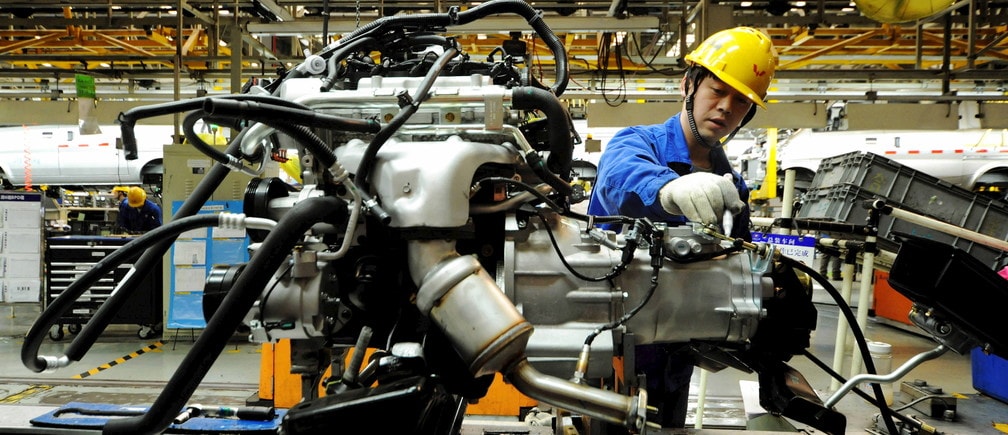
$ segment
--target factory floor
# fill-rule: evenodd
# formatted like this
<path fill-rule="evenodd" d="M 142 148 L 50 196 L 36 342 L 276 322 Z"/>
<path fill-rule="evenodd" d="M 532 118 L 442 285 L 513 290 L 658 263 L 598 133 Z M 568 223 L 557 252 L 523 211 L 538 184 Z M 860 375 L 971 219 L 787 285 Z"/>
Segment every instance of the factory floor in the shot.
<path fill-rule="evenodd" d="M 37 374 L 25 369 L 19 357 L 24 335 L 39 313 L 38 304 L 0 305 L 0 403 L 0 433 L 43 433 L 42 429 L 30 425 L 29 420 L 70 402 L 100 403 L 130 405 L 150 405 L 193 344 L 192 331 L 167 331 L 161 338 L 139 339 L 135 325 L 112 325 L 82 360 L 58 372 Z M 931 418 L 914 408 L 902 412 L 921 417 L 943 433 L 1005 433 L 997 429 L 1008 423 L 1008 405 L 977 392 L 972 386 L 970 356 L 948 352 L 938 358 L 924 363 L 904 377 L 903 381 L 922 380 L 957 399 L 957 414 L 952 421 Z M 259 386 L 261 346 L 243 342 L 236 338 L 228 345 L 189 402 L 207 405 L 241 406 L 256 398 Z M 703 429 L 690 429 L 684 432 L 699 433 L 743 430 L 758 411 L 747 405 L 742 392 L 755 381 L 755 376 L 728 369 L 707 376 L 701 421 Z M 865 335 L 871 340 L 890 343 L 893 350 L 893 368 L 918 354 L 933 349 L 937 344 L 930 339 L 909 331 L 910 327 L 894 327 L 892 322 L 869 318 Z M 822 292 L 818 292 L 819 321 L 810 352 L 828 364 L 832 364 L 838 309 Z M 847 416 L 847 433 L 873 433 L 876 409 L 853 393 L 841 398 L 834 408 Z M 510 417 L 471 416 L 467 418 L 462 433 L 553 433 L 549 428 L 531 427 Z M 835 392 L 828 376 L 804 357 L 798 356 L 789 363 L 801 372 L 824 401 Z M 694 374 L 688 424 L 692 428 L 697 421 L 700 375 Z M 58 356 L 74 335 L 69 334 L 61 341 L 45 340 L 41 354 Z M 840 373 L 850 375 L 846 365 Z M 791 421 L 798 429 L 805 426 Z"/>

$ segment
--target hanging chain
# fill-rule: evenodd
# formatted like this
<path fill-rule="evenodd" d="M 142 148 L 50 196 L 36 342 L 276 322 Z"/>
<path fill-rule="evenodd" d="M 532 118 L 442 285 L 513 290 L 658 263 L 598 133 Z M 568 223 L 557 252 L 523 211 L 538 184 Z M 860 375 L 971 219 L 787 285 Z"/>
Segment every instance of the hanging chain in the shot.
<path fill-rule="evenodd" d="M 356 0 L 355 7 L 355 28 L 359 28 L 360 26 L 360 20 L 361 4 L 360 0 Z"/>

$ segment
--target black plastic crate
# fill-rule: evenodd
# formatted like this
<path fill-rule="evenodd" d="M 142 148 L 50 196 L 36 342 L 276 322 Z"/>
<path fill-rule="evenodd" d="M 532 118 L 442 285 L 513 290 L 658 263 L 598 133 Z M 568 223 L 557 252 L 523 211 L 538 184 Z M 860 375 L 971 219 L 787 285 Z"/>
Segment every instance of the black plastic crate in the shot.
<path fill-rule="evenodd" d="M 893 205 L 938 219 L 944 222 L 1004 239 L 1003 235 L 1008 234 L 1008 204 L 970 191 L 876 154 L 864 152 L 853 152 L 825 159 L 821 162 L 809 190 L 822 189 L 845 185 L 855 185 L 864 191 L 879 195 Z"/>
<path fill-rule="evenodd" d="M 923 211 L 915 209 L 878 193 L 872 192 L 851 184 L 842 184 L 829 187 L 810 190 L 802 196 L 801 204 L 795 216 L 800 219 L 821 220 L 859 225 L 867 224 L 868 211 L 864 206 L 864 200 L 882 199 L 892 206 L 923 215 L 983 234 L 1004 240 L 1008 239 L 1008 208 L 996 201 L 978 201 L 970 202 L 969 207 L 956 211 L 961 217 L 960 222 L 951 222 Z M 937 241 L 954 246 L 972 255 L 990 268 L 996 266 L 1002 251 L 963 238 L 898 219 L 883 214 L 880 218 L 878 228 L 879 246 L 883 249 L 895 252 L 899 246 L 894 233 L 903 233 Z"/>

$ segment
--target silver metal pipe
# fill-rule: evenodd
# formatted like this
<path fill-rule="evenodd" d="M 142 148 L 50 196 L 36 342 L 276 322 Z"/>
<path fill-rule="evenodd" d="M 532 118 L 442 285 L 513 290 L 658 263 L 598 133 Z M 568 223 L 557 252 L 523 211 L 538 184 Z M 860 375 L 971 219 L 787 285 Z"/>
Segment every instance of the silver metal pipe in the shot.
<path fill-rule="evenodd" d="M 835 406 L 843 396 L 858 384 L 866 382 L 888 383 L 892 383 L 898 380 L 922 363 L 937 358 L 949 350 L 945 345 L 940 345 L 931 350 L 916 355 L 891 373 L 887 375 L 878 375 L 862 374 L 852 377 L 823 404 L 827 408 L 831 408 Z"/>
<path fill-rule="evenodd" d="M 526 359 L 521 359 L 511 366 L 505 374 L 509 382 L 525 395 L 567 410 L 580 412 L 592 417 L 623 425 L 635 432 L 640 432 L 646 423 L 647 394 L 644 389 L 639 390 L 637 396 L 626 396 L 610 391 L 578 384 L 544 374 L 535 369 Z"/>

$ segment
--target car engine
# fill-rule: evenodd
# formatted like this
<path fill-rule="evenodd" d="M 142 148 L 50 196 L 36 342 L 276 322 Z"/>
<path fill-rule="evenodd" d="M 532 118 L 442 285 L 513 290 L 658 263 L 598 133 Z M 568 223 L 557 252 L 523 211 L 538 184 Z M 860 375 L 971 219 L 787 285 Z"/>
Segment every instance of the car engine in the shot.
<path fill-rule="evenodd" d="M 795 373 L 785 362 L 806 349 L 817 319 L 808 278 L 765 246 L 750 250 L 703 225 L 673 225 L 621 216 L 587 216 L 573 210 L 580 197 L 570 188 L 572 151 L 579 138 L 561 98 L 568 80 L 564 46 L 535 10 L 523 1 L 494 0 L 461 12 L 386 17 L 357 29 L 272 81 L 239 94 L 138 107 L 119 116 L 127 148 L 135 125 L 144 118 L 182 112 L 188 141 L 218 162 L 169 223 L 140 237 L 95 266 L 48 308 L 28 336 L 44 333 L 68 301 L 79 296 L 106 268 L 138 255 L 134 276 L 155 263 L 182 231 L 210 226 L 246 229 L 252 241 L 248 263 L 217 267 L 207 279 L 204 304 L 208 325 L 147 415 L 108 421 L 105 433 L 156 433 L 167 427 L 237 330 L 256 342 L 292 340 L 294 367 L 315 382 L 327 368 L 334 374 L 323 381 L 325 396 L 306 381 L 305 400 L 286 412 L 282 434 L 313 433 L 348 421 L 380 419 L 404 433 L 457 433 L 466 405 L 484 396 L 496 372 L 530 398 L 638 433 L 647 429 L 647 393 L 630 363 L 618 373 L 612 358 L 630 358 L 637 344 L 685 343 L 699 365 L 710 370 L 729 368 L 759 373 L 763 407 L 832 432 L 843 431 L 844 416 L 824 407 L 808 386 L 794 385 Z M 451 27 L 496 14 L 520 15 L 554 54 L 556 74 L 549 86 L 534 78 L 520 50 L 483 61 L 470 58 L 447 33 Z M 301 183 L 290 184 L 277 178 L 257 178 L 247 187 L 243 214 L 199 215 L 195 213 L 229 170 L 259 175 L 266 159 L 280 159 L 290 150 L 298 151 Z M 84 354 L 135 283 L 130 276 L 60 357 L 39 357 L 37 340 L 27 340 L 21 357 L 26 366 L 38 372 L 66 366 Z M 224 153 L 204 144 L 192 128 L 200 119 L 239 130 Z M 620 233 L 595 228 L 602 222 L 624 224 Z M 364 348 L 377 349 L 368 362 L 362 358 Z"/>

